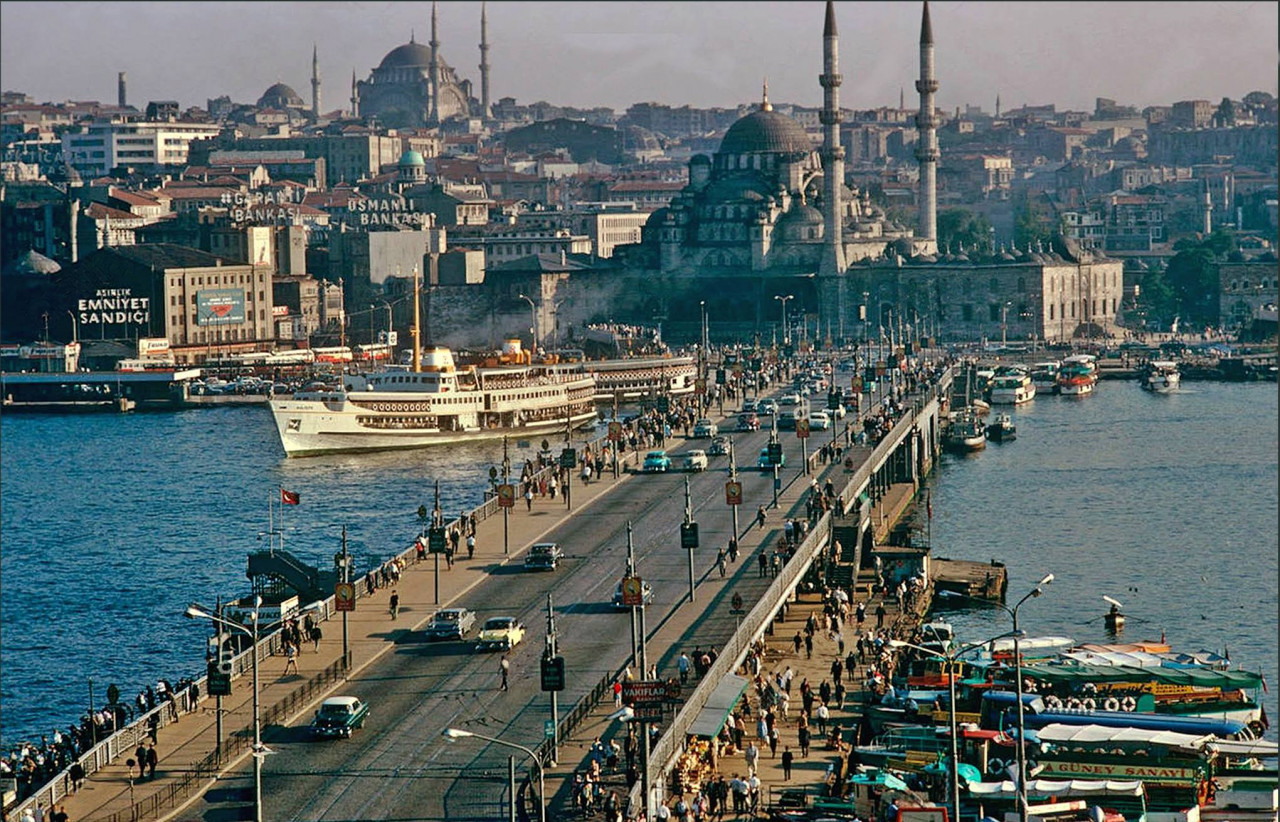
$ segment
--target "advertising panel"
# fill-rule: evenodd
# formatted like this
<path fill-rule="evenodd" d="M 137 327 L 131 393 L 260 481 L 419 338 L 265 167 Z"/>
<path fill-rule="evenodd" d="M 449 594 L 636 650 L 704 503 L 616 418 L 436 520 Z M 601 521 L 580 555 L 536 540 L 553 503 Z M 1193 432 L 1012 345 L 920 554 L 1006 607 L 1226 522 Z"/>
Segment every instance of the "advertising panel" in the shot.
<path fill-rule="evenodd" d="M 244 323 L 246 319 L 244 291 L 239 289 L 209 289 L 196 292 L 197 308 L 197 326 L 206 326 L 230 325 Z"/>

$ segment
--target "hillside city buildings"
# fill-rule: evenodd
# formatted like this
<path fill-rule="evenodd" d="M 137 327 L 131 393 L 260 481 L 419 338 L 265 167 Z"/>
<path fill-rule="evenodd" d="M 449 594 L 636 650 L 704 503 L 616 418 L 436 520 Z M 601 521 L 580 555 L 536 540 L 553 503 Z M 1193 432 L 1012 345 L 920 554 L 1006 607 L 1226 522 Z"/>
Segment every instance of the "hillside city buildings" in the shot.
<path fill-rule="evenodd" d="M 393 45 L 376 67 L 338 94 L 319 75 L 320 44 L 312 49 L 309 100 L 277 81 L 251 103 L 220 96 L 195 107 L 172 101 L 129 102 L 127 73 L 119 72 L 115 102 L 38 102 L 9 89 L 0 101 L 0 260 L 4 292 L 3 341 L 166 339 L 178 361 L 196 363 L 237 353 L 314 345 L 373 342 L 412 323 L 412 278 L 426 285 L 424 340 L 481 348 L 518 335 L 541 347 L 570 343 L 585 323 L 663 324 L 671 335 L 694 329 L 705 306 L 717 337 L 767 336 L 790 324 L 814 342 L 875 340 L 903 323 L 944 340 L 987 338 L 1037 342 L 1120 337 L 1170 321 L 1143 314 L 1141 284 L 1189 243 L 1225 233 L 1232 253 L 1216 257 L 1211 326 L 1237 329 L 1277 302 L 1277 100 L 1267 92 L 1245 92 L 1239 100 L 1142 101 L 1142 108 L 1099 97 L 1092 111 L 1062 111 L 1051 103 L 1002 105 L 938 106 L 959 51 L 923 4 L 919 42 L 884 45 L 918 49 L 920 70 L 897 100 L 867 111 L 841 107 L 838 14 L 829 2 L 812 38 L 824 66 L 811 98 L 784 102 L 761 95 L 732 109 L 641 101 L 621 111 L 518 102 L 491 85 L 486 9 L 482 6 L 479 73 L 454 68 L 444 58 L 449 23 L 433 4 L 430 41 Z"/>

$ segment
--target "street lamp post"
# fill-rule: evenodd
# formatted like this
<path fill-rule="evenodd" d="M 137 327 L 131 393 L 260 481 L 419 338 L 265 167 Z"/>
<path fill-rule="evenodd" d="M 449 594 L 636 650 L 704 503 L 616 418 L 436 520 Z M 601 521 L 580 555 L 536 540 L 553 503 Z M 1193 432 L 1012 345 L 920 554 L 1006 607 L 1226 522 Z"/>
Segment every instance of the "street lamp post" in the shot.
<path fill-rule="evenodd" d="M 1007 316 L 1008 308 L 1011 306 L 1011 302 L 1007 301 L 1001 306 L 1001 312 L 1002 348 L 1002 352 L 1007 346 Z"/>
<path fill-rule="evenodd" d="M 446 740 L 453 741 L 466 738 L 473 738 L 524 752 L 533 762 L 537 766 L 539 785 L 539 799 L 538 816 L 539 822 L 546 822 L 546 805 L 544 772 L 542 763 L 535 752 L 528 747 L 496 738 L 456 728 L 446 728 L 441 734 Z"/>
<path fill-rule="evenodd" d="M 68 315 L 71 317 L 73 325 L 73 343 L 78 342 L 78 321 L 75 313 L 70 310 L 67 310 Z"/>
<path fill-rule="evenodd" d="M 970 651 L 984 646 L 991 642 L 1010 635 L 1006 633 L 991 638 L 983 642 L 968 645 L 958 650 L 949 650 L 943 654 L 938 654 L 937 649 L 930 649 L 904 641 L 896 640 L 889 640 L 890 647 L 907 647 L 933 655 L 940 655 L 948 664 L 949 708 L 949 722 L 951 745 L 951 766 L 950 771 L 952 808 L 953 820 L 960 820 L 960 804 L 958 758 L 959 754 L 955 681 L 959 656 Z"/>
<path fill-rule="evenodd" d="M 782 305 L 782 319 L 783 345 L 789 344 L 789 335 L 787 314 L 786 307 L 788 301 L 794 299 L 794 295 L 785 295 L 783 296 L 775 296 L 774 299 L 780 301 Z"/>
<path fill-rule="evenodd" d="M 1018 619 L 1019 610 L 1028 600 L 1043 594 L 1043 587 L 1054 580 L 1054 575 L 1050 573 L 1044 576 L 1031 591 L 1026 594 L 1011 608 L 1002 603 L 948 591 L 939 591 L 940 595 L 963 598 L 986 604 L 995 605 L 999 607 L 1011 616 L 1014 645 L 1017 709 L 1018 744 L 1016 749 L 1018 777 L 1017 788 L 1018 809 L 1020 822 L 1026 822 L 1027 818 L 1026 764 L 1025 745 L 1025 724 L 1023 696 L 1022 660 L 1020 650 L 1020 631 Z"/>
<path fill-rule="evenodd" d="M 251 629 L 234 622 L 226 620 L 209 612 L 197 604 L 190 604 L 184 612 L 186 617 L 208 619 L 216 625 L 238 631 L 250 637 L 252 646 L 253 718 L 254 739 L 253 748 L 254 822 L 263 822 L 262 795 L 262 758 L 271 752 L 263 746 L 261 739 L 260 699 L 258 653 L 259 610 L 262 603 L 261 597 L 257 596 L 254 600 Z"/>
<path fill-rule="evenodd" d="M 538 346 L 536 303 L 529 297 L 523 294 L 518 294 L 517 297 L 529 303 L 531 312 L 531 334 L 532 338 L 531 349 L 531 355 L 536 354 Z"/>

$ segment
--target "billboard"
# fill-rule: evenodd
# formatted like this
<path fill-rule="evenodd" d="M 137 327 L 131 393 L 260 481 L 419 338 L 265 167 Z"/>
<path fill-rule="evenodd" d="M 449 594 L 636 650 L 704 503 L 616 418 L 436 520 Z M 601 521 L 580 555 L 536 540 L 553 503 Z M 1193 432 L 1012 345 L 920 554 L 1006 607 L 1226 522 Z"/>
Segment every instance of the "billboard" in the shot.
<path fill-rule="evenodd" d="M 196 292 L 197 304 L 197 326 L 205 326 L 230 325 L 244 323 L 246 319 L 244 291 L 239 289 L 213 289 Z"/>

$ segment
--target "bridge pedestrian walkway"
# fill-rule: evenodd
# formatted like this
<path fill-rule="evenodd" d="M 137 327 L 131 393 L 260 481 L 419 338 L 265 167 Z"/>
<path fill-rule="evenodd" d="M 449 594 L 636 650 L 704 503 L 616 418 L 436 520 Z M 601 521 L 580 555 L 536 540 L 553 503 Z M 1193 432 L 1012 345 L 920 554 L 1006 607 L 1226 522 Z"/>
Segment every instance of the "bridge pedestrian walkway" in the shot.
<path fill-rule="evenodd" d="M 609 470 L 585 486 L 576 476 L 573 481 L 571 514 L 562 497 L 535 498 L 530 511 L 520 499 L 508 518 L 510 554 L 504 556 L 502 515 L 492 516 L 478 523 L 476 555 L 469 561 L 463 549 L 451 568 L 440 558 L 439 605 L 435 602 L 435 576 L 432 557 L 408 564 L 396 586 L 400 599 L 400 616 L 392 622 L 388 608 L 391 585 L 357 600 L 357 610 L 349 615 L 348 626 L 351 670 L 342 670 L 343 643 L 341 614 L 332 614 L 322 625 L 323 637 L 316 648 L 307 640 L 297 657 L 296 673 L 285 673 L 286 659 L 280 653 L 269 655 L 264 644 L 259 664 L 260 700 L 263 728 L 291 722 L 310 709 L 311 704 L 386 653 L 405 632 L 422 627 L 437 610 L 480 583 L 497 567 L 522 559 L 523 550 L 573 515 L 592 505 L 630 477 L 625 471 L 615 480 Z M 78 822 L 123 822 L 127 820 L 165 818 L 223 770 L 243 767 L 252 741 L 252 684 L 248 673 L 233 680 L 233 695 L 223 698 L 225 756 L 219 764 L 211 756 L 217 744 L 215 698 L 202 696 L 196 709 L 157 729 L 155 747 L 159 758 L 154 778 L 137 780 L 138 770 L 127 766 L 128 754 L 91 774 L 79 792 L 58 799 L 70 817 Z M 637 455 L 629 451 L 620 458 L 620 466 L 634 465 Z M 143 730 L 141 743 L 149 741 Z"/>
<path fill-rule="evenodd" d="M 649 660 L 657 660 L 659 678 L 678 677 L 677 661 L 682 651 L 692 655 L 695 648 L 721 647 L 737 628 L 737 619 L 729 613 L 729 601 L 735 592 L 741 595 L 748 611 L 771 583 L 771 577 L 759 578 L 757 558 L 762 550 L 771 551 L 781 538 L 784 519 L 803 519 L 810 485 L 802 476 L 779 493 L 779 509 L 769 511 L 765 529 L 758 529 L 753 521 L 739 537 L 742 556 L 723 581 L 713 567 L 698 582 L 699 603 L 710 596 L 712 604 L 690 629 L 681 630 L 665 623 L 649 634 Z M 816 690 L 823 678 L 830 678 L 831 661 L 836 657 L 836 643 L 820 631 L 815 637 L 813 658 L 806 658 L 803 649 L 796 660 L 791 642 L 814 608 L 821 618 L 820 593 L 802 593 L 791 605 L 773 633 L 764 636 L 769 647 L 762 672 L 769 675 L 790 665 L 795 672 L 790 731 L 783 731 L 784 744 L 790 744 L 798 759 L 791 784 L 806 785 L 808 770 L 820 761 L 816 730 L 811 760 L 801 761 L 795 739 L 794 721 L 799 709 L 798 684 L 807 678 Z M 558 766 L 547 771 L 548 818 L 573 820 L 582 814 L 574 805 L 573 776 L 590 768 L 594 742 L 615 740 L 622 750 L 629 730 L 623 722 L 609 719 L 618 709 L 607 695 L 560 744 Z M 886 522 L 878 531 L 887 532 L 888 526 L 909 504 L 913 489 L 908 485 L 894 485 L 872 511 L 873 523 Z M 628 789 L 625 759 L 620 757 L 617 771 L 603 773 L 602 785 L 606 795 L 614 790 L 625 809 Z M 815 463 L 812 478 L 821 487 L 829 477 L 838 488 L 847 475 L 841 458 L 827 464 Z M 735 773 L 747 774 L 740 754 L 721 763 L 720 771 L 730 780 Z M 774 761 L 776 773 L 762 771 L 760 778 L 769 786 L 784 787 L 780 765 Z M 887 626 L 894 623 L 900 615 L 892 597 L 885 601 Z M 853 456 L 855 467 L 871 450 L 856 446 L 844 452 Z M 874 610 L 881 600 L 878 595 L 868 604 L 868 626 L 875 624 Z M 867 599 L 870 585 L 859 579 L 857 598 Z M 850 685 L 846 704 L 851 713 L 857 686 Z M 857 635 L 849 628 L 844 629 L 848 651 Z M 696 673 L 691 672 L 686 692 L 696 686 Z M 843 727 L 852 727 L 846 715 Z M 759 702 L 753 698 L 753 715 Z M 768 786 L 761 792 L 768 798 Z M 856 568 L 850 575 L 857 579 Z"/>

